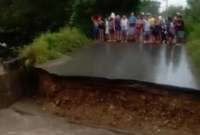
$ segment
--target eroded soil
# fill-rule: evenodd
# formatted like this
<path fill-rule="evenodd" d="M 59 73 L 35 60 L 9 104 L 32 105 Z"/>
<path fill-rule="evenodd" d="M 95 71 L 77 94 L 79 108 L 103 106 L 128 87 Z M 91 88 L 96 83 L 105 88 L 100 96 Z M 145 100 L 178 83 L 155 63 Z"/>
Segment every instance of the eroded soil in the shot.
<path fill-rule="evenodd" d="M 49 75 L 45 75 L 40 78 L 40 93 L 46 94 L 46 99 L 45 106 L 48 111 L 64 117 L 68 120 L 74 122 L 89 125 L 124 130 L 131 134 L 134 133 L 145 135 L 199 135 L 200 133 L 200 95 L 196 94 L 190 94 L 182 92 L 176 92 L 168 89 L 144 85 L 136 83 L 131 85 L 126 85 L 115 82 L 95 80 L 82 80 L 59 78 L 50 77 Z"/>

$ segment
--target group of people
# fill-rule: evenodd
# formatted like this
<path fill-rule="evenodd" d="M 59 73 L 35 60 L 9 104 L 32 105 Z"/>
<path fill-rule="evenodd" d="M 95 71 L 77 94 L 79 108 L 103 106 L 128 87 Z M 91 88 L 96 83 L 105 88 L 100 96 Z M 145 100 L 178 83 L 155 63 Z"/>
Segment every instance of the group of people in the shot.
<path fill-rule="evenodd" d="M 165 43 L 172 44 L 176 42 L 176 43 L 180 43 L 184 42 L 184 21 L 180 13 L 177 13 L 177 15 L 173 17 L 169 17 L 165 19 L 164 19 L 160 16 L 154 16 L 149 13 L 139 15 L 136 17 L 133 11 L 129 17 L 125 15 L 121 16 L 119 15 L 115 15 L 115 13 L 111 13 L 109 17 L 104 19 L 102 16 L 95 16 L 91 17 L 91 19 L 94 25 L 93 30 L 93 34 L 95 39 L 103 41 L 114 42 L 124 42 L 133 41 L 138 43 L 153 44 L 158 44 Z"/>

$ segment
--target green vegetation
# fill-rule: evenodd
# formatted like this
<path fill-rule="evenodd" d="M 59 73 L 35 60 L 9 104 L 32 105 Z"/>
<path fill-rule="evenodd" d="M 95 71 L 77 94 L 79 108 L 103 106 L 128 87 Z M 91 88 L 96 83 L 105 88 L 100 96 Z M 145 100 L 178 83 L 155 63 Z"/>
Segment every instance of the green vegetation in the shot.
<path fill-rule="evenodd" d="M 196 26 L 194 25 L 192 29 L 193 29 L 193 31 L 189 33 L 188 37 L 187 48 L 193 62 L 198 71 L 200 77 L 200 24 L 196 25 Z"/>
<path fill-rule="evenodd" d="M 186 22 L 188 38 L 187 47 L 188 51 L 191 56 L 191 58 L 194 64 L 197 68 L 200 77 L 200 22 L 199 18 L 200 12 L 200 1 L 198 0 L 188 0 L 189 5 L 189 9 L 186 10 Z"/>
<path fill-rule="evenodd" d="M 199 60 L 200 52 L 200 40 L 193 40 L 195 41 L 190 41 L 187 46 L 189 52 L 194 63 L 197 68 L 199 74 L 200 76 L 200 58 Z"/>
<path fill-rule="evenodd" d="M 53 32 L 58 30 L 66 25 L 70 25 L 75 26 L 83 32 L 89 35 L 92 24 L 90 20 L 91 15 L 97 14 L 100 15 L 106 15 L 111 13 L 109 12 L 124 13 L 122 12 L 128 13 L 133 10 L 134 11 L 138 11 L 138 5 L 140 4 L 140 0 L 80 0 L 0 0 L 0 30 L 1 42 L 6 42 L 10 46 L 14 46 L 26 44 L 30 43 L 36 37 L 43 32 L 49 31 Z"/>
<path fill-rule="evenodd" d="M 171 17 L 175 16 L 177 13 L 178 11 L 180 14 L 184 14 L 184 8 L 181 6 L 175 6 L 171 5 L 169 6 L 167 12 L 166 10 L 162 12 L 162 16 L 166 17 L 170 16 Z"/>
<path fill-rule="evenodd" d="M 88 43 L 89 41 L 89 39 L 77 29 L 75 28 L 64 28 L 57 32 L 48 32 L 44 34 L 43 34 L 34 40 L 31 44 L 19 49 L 19 53 L 20 57 L 25 59 L 26 60 L 25 63 L 27 65 L 32 65 L 36 63 L 38 64 L 46 62 L 49 60 L 50 60 L 61 57 L 61 56 L 69 54 L 73 49 L 78 48 Z"/>
<path fill-rule="evenodd" d="M 154 2 L 147 0 L 80 0 L 15 0 L 0 0 L 0 30 L 1 42 L 6 42 L 8 46 L 14 48 L 20 46 L 25 46 L 20 49 L 19 53 L 20 57 L 25 58 L 27 65 L 31 65 L 35 63 L 42 63 L 52 59 L 54 59 L 66 54 L 76 48 L 88 43 L 88 38 L 91 34 L 92 23 L 91 20 L 91 16 L 96 15 L 108 16 L 112 12 L 123 14 L 129 14 L 133 11 L 137 13 L 148 8 L 148 11 L 151 10 L 155 11 L 157 14 L 159 4 L 158 2 Z M 66 26 L 66 28 L 58 30 L 63 27 Z"/>
<path fill-rule="evenodd" d="M 161 3 L 157 1 L 143 0 L 143 3 L 142 1 L 139 7 L 139 11 L 146 13 L 151 13 L 153 15 L 159 15 L 159 11 L 160 5 Z"/>

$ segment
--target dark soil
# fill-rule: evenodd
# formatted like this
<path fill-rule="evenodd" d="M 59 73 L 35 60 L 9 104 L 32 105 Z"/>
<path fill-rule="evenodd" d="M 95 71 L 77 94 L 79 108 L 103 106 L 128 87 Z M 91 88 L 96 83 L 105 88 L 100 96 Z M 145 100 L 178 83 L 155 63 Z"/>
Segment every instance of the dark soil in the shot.
<path fill-rule="evenodd" d="M 177 92 L 173 91 L 168 88 L 162 88 L 145 85 L 136 83 L 131 85 L 121 84 L 118 82 L 114 82 L 95 80 L 82 80 L 58 78 L 51 77 L 47 75 L 45 75 L 40 78 L 40 92 L 46 95 L 46 99 L 45 107 L 50 111 L 65 118 L 70 121 L 109 128 L 113 128 L 125 130 L 134 133 L 136 132 L 144 135 L 200 135 L 200 95 L 196 94 L 190 94 L 182 92 Z"/>

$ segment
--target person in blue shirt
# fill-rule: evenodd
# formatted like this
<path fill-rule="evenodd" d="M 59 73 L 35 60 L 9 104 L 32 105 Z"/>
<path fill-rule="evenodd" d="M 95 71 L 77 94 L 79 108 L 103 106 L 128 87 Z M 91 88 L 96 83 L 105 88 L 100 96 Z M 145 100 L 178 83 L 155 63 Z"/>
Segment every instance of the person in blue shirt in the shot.
<path fill-rule="evenodd" d="M 129 18 L 129 35 L 131 40 L 133 40 L 135 31 L 135 27 L 137 18 L 135 17 L 134 12 L 132 12 L 130 17 Z"/>

